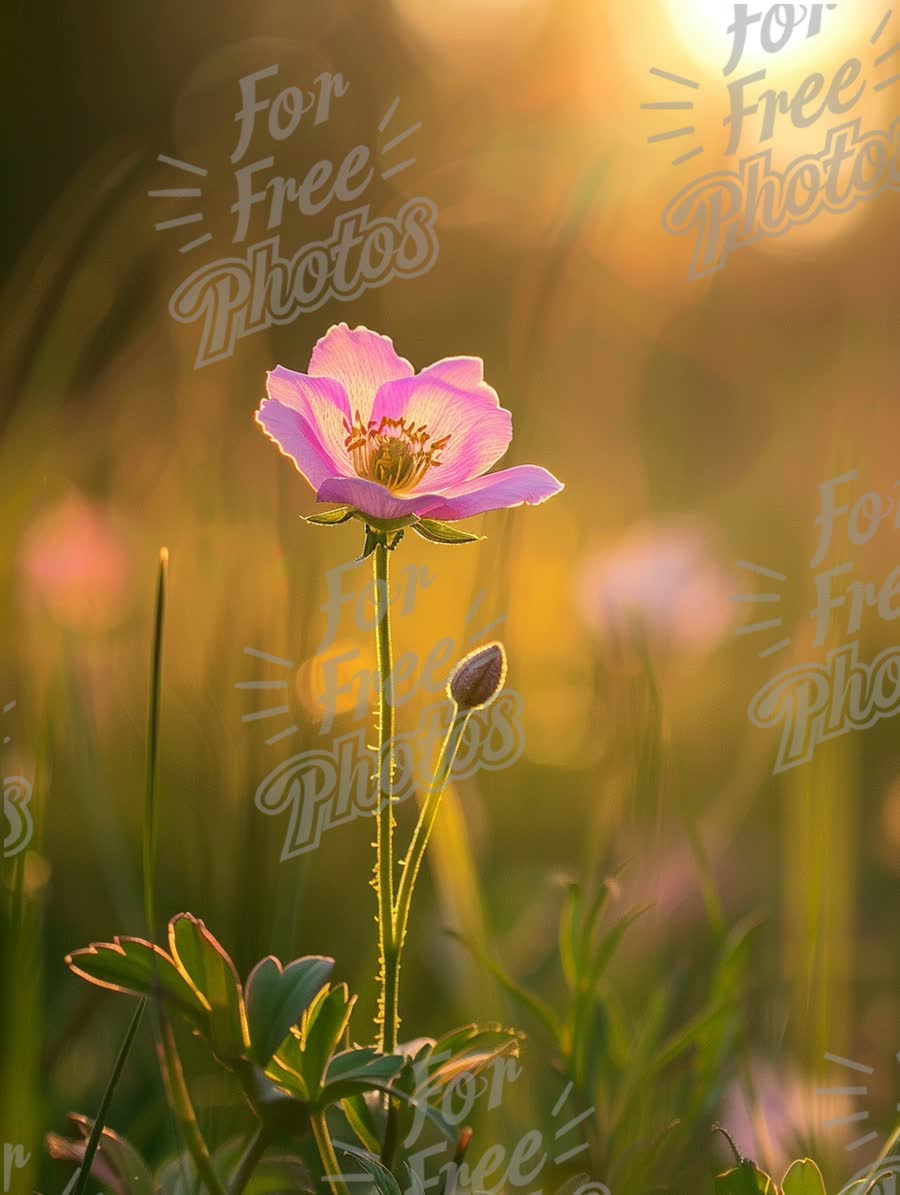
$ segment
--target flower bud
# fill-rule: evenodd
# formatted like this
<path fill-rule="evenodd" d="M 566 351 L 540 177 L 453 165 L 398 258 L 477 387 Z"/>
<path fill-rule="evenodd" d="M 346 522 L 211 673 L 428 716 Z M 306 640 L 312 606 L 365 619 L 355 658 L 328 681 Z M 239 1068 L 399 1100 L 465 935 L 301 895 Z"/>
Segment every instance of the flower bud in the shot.
<path fill-rule="evenodd" d="M 502 688 L 505 680 L 507 665 L 505 652 L 502 644 L 496 642 L 476 649 L 458 662 L 448 682 L 447 691 L 460 710 L 466 711 L 484 708 L 493 701 Z"/>

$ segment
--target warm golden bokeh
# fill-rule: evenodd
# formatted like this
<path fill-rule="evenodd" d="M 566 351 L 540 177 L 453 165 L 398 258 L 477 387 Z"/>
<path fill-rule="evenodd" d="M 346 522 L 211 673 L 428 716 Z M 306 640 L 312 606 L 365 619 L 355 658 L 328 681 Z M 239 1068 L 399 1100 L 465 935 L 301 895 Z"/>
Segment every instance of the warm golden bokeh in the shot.
<path fill-rule="evenodd" d="M 37 836 L 21 863 L 36 981 L 4 997 L 28 1032 L 13 1033 L 3 1063 L 1 1112 L 25 1134 L 97 1105 L 121 1032 L 61 968 L 64 952 L 98 937 L 142 932 L 139 852 L 153 576 L 162 543 L 171 550 L 160 783 L 160 909 L 191 908 L 228 939 L 242 965 L 266 953 L 332 952 L 371 1017 L 374 944 L 370 819 L 330 827 L 317 848 L 280 862 L 290 814 L 257 806 L 259 787 L 294 756 L 360 737 L 359 776 L 370 766 L 375 664 L 368 565 L 344 569 L 363 550 L 362 526 L 308 527 L 314 495 L 252 421 L 274 364 L 304 370 L 316 341 L 337 321 L 381 330 L 418 369 L 447 355 L 476 354 L 513 418 L 514 441 L 501 466 L 538 461 L 566 483 L 549 504 L 481 516 L 466 524 L 483 542 L 442 548 L 408 534 L 393 556 L 395 652 L 403 670 L 398 730 L 424 738 L 454 662 L 482 642 L 500 638 L 508 651 L 512 763 L 455 782 L 411 931 L 404 1020 L 410 1034 L 518 1014 L 488 974 L 442 931 L 460 929 L 557 1001 L 554 949 L 558 873 L 605 875 L 619 867 L 624 904 L 655 904 L 617 964 L 624 1008 L 641 1010 L 717 954 L 728 928 L 758 919 L 733 1069 L 701 1108 L 669 1108 L 666 1080 L 650 1087 L 668 1116 L 688 1121 L 700 1183 L 707 1174 L 708 1128 L 725 1102 L 743 1117 L 742 1075 L 781 1095 L 837 1183 L 853 1169 L 812 1094 L 829 1052 L 873 1066 L 871 1115 L 884 1140 L 895 1112 L 898 858 L 897 721 L 886 716 L 820 743 L 804 765 L 774 774 L 780 730 L 750 723 L 753 696 L 787 668 L 818 665 L 851 640 L 867 664 L 896 644 L 896 614 L 867 597 L 855 631 L 848 603 L 835 605 L 822 643 L 812 620 L 817 572 L 853 564 L 833 592 L 846 596 L 851 580 L 883 587 L 899 559 L 893 506 L 867 542 L 854 542 L 844 515 L 816 568 L 821 483 L 856 470 L 839 494 L 849 507 L 865 492 L 898 496 L 898 182 L 872 197 L 734 251 L 690 281 L 693 237 L 666 232 L 662 213 L 683 188 L 768 148 L 773 172 L 824 152 L 828 130 L 851 121 L 886 132 L 900 118 L 900 84 L 883 86 L 897 70 L 898 18 L 879 0 L 844 0 L 821 8 L 821 31 L 767 55 L 753 25 L 741 65 L 727 76 L 729 5 L 717 0 L 390 0 L 300 4 L 271 0 L 259 5 L 85 7 L 53 38 L 21 4 L 19 46 L 51 39 L 40 81 L 18 68 L 8 83 L 16 170 L 0 328 L 3 357 L 0 705 L 0 761 L 34 779 Z M 257 329 L 197 369 L 202 321 L 176 322 L 168 305 L 187 276 L 279 233 L 283 257 L 332 236 L 334 220 L 367 203 L 372 221 L 424 197 L 436 206 L 437 259 L 416 277 L 393 277 Z M 369 148 L 374 180 L 366 194 L 305 213 L 288 200 L 277 231 L 256 202 L 244 240 L 234 230 L 241 79 L 278 64 L 259 95 L 338 72 L 348 84 L 326 119 L 274 140 L 260 115 L 242 164 L 273 156 L 257 186 Z M 858 105 L 798 129 L 782 110 L 767 143 L 750 115 L 737 153 L 728 153 L 728 82 L 755 70 L 793 96 L 812 71 L 830 80 L 857 55 L 867 84 Z M 122 1087 L 119 1121 L 155 1157 L 167 1153 L 169 1125 L 141 1112 L 153 1075 L 149 1045 Z M 537 1079 L 500 1132 L 522 1135 L 543 1095 Z M 226 1095 L 207 1085 L 204 1112 L 217 1135 L 231 1132 Z M 148 192 L 196 186 L 194 223 L 155 229 L 191 210 L 185 199 Z M 61 1172 L 35 1170 L 31 1189 L 62 1189 Z M 329 626 L 329 577 L 349 600 Z M 72 1027 L 85 1021 L 100 1044 L 88 1052 Z M 549 1063 L 539 1032 L 528 1045 L 539 1069 Z M 3 890 L 14 891 L 14 861 L 3 859 Z M 691 135 L 650 141 L 684 123 Z M 397 817 L 409 832 L 414 800 Z"/>

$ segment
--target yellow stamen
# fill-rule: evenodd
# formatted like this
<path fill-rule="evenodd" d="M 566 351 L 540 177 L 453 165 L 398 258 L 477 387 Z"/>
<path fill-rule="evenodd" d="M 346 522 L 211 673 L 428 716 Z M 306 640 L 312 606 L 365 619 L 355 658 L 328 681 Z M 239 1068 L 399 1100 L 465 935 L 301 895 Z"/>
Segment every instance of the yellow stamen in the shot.
<path fill-rule="evenodd" d="M 429 469 L 439 467 L 442 462 L 437 458 L 449 441 L 450 434 L 433 441 L 425 425 L 416 426 L 404 418 L 396 419 L 384 417 L 377 423 L 372 419 L 365 426 L 357 409 L 352 427 L 345 419 L 344 426 L 347 431 L 345 443 L 358 476 L 374 481 L 393 491 L 402 491 L 413 487 Z"/>

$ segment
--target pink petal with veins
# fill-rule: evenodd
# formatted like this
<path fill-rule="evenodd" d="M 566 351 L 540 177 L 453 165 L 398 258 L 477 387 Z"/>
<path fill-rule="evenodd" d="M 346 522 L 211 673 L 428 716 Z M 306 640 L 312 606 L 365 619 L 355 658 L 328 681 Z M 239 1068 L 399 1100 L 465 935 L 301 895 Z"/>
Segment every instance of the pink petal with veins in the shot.
<path fill-rule="evenodd" d="M 256 415 L 257 422 L 285 455 L 289 457 L 312 487 L 316 489 L 328 478 L 346 471 L 346 464 L 335 461 L 323 446 L 319 433 L 299 412 L 277 401 L 269 399 L 263 401 Z"/>
<path fill-rule="evenodd" d="M 353 329 L 342 323 L 331 328 L 317 343 L 312 353 L 308 371 L 310 376 L 331 378 L 341 382 L 349 400 L 350 413 L 353 419 L 359 410 L 363 423 L 368 422 L 377 390 L 387 381 L 411 376 L 415 372 L 410 362 L 397 354 L 390 339 L 361 326 Z"/>
<path fill-rule="evenodd" d="M 354 473 L 346 447 L 350 414 L 346 392 L 340 382 L 333 379 L 313 377 L 278 366 L 267 375 L 267 390 L 269 398 L 300 414 L 315 436 L 322 451 L 334 465 L 330 474 L 346 475 Z"/>
<path fill-rule="evenodd" d="M 532 465 L 522 465 L 477 478 L 444 493 L 438 503 L 423 512 L 427 517 L 445 521 L 455 521 L 493 510 L 528 504 L 540 504 L 561 491 L 565 486 L 544 468 Z"/>

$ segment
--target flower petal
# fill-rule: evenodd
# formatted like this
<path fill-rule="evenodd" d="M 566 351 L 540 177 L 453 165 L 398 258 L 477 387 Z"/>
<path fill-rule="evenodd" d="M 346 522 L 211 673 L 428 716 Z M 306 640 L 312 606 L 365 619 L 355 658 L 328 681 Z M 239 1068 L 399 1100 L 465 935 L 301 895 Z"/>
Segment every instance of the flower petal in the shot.
<path fill-rule="evenodd" d="M 384 417 L 396 419 L 404 418 L 417 427 L 424 425 L 433 441 L 449 436 L 448 442 L 440 454 L 440 464 L 430 468 L 410 493 L 414 494 L 426 491 L 445 493 L 452 487 L 477 477 L 488 470 L 505 452 L 512 438 L 511 413 L 501 407 L 495 391 L 483 382 L 463 387 L 451 383 L 443 375 L 446 362 L 442 362 L 413 377 L 387 383 L 378 391 L 371 417 L 377 422 Z"/>
<path fill-rule="evenodd" d="M 317 430 L 297 411 L 276 400 L 268 399 L 263 401 L 256 415 L 256 420 L 267 434 L 281 450 L 283 454 L 291 458 L 299 471 L 314 489 L 318 489 L 322 482 L 340 471 L 339 465 L 332 459 L 323 445 Z"/>
<path fill-rule="evenodd" d="M 441 496 L 436 494 L 420 495 L 413 497 L 399 497 L 378 483 L 356 477 L 333 477 L 326 480 L 319 486 L 316 496 L 318 502 L 334 502 L 350 505 L 375 519 L 393 519 L 422 513 L 424 508 L 442 501 Z"/>
<path fill-rule="evenodd" d="M 414 370 L 410 362 L 396 353 L 391 339 L 361 326 L 351 330 L 345 322 L 332 327 L 317 343 L 311 355 L 308 373 L 313 377 L 322 377 L 335 379 L 342 383 L 348 397 L 351 417 L 355 417 L 358 409 L 364 423 L 369 419 L 376 393 L 382 384 L 390 380 L 413 376 Z"/>
<path fill-rule="evenodd" d="M 298 413 L 315 433 L 322 450 L 333 464 L 327 475 L 352 475 L 354 471 L 345 445 L 350 418 L 347 396 L 340 382 L 332 379 L 313 377 L 278 366 L 267 375 L 267 391 L 270 398 Z"/>
<path fill-rule="evenodd" d="M 480 477 L 455 487 L 452 492 L 444 494 L 439 503 L 420 512 L 430 518 L 447 521 L 455 521 L 493 510 L 517 506 L 523 503 L 531 505 L 542 503 L 563 489 L 564 485 L 545 469 L 539 466 L 523 465 Z"/>
<path fill-rule="evenodd" d="M 481 358 L 471 356 L 446 357 L 421 371 L 423 376 L 435 376 L 461 389 L 482 389 L 486 396 L 490 397 L 495 405 L 499 405 L 499 399 L 495 391 L 484 382 L 483 362 Z"/>

